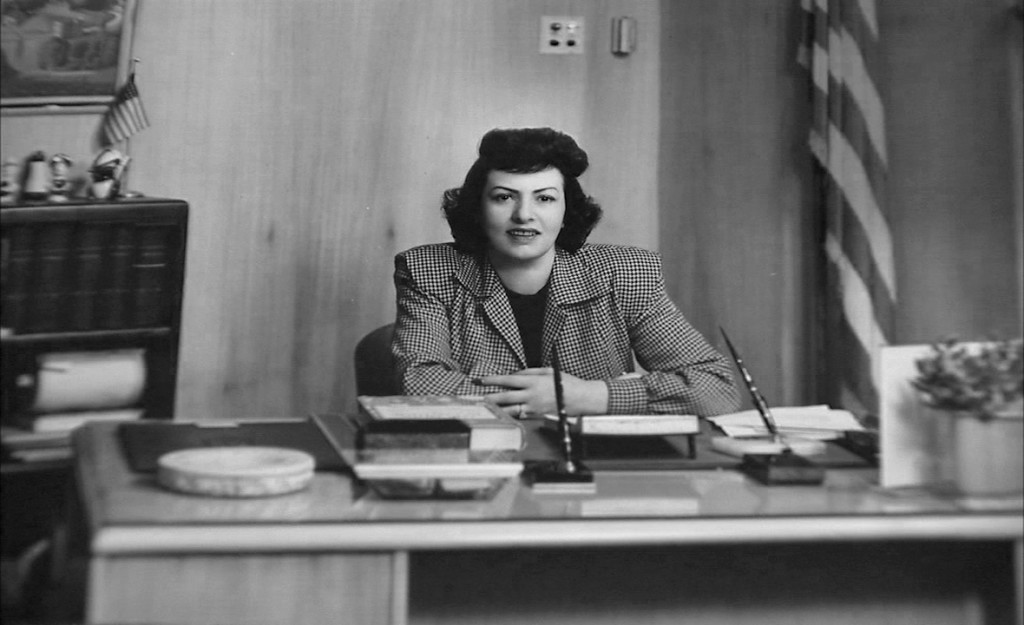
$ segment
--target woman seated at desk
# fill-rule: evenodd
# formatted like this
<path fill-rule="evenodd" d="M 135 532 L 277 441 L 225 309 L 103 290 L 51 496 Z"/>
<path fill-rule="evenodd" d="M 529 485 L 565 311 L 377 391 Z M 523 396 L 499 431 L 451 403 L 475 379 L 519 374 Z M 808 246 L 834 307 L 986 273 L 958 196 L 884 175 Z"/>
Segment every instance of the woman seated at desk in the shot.
<path fill-rule="evenodd" d="M 666 294 L 659 255 L 636 247 L 584 243 L 601 216 L 602 208 L 583 191 L 577 179 L 588 167 L 588 156 L 570 136 L 548 128 L 494 129 L 482 137 L 478 158 L 467 173 L 463 186 L 445 192 L 442 207 L 455 242 L 424 245 L 396 255 L 397 316 L 392 349 L 403 394 L 486 395 L 513 416 L 557 412 L 551 362 L 554 349 L 561 365 L 566 409 L 570 415 L 669 413 L 707 416 L 736 410 L 739 404 L 729 364 L 687 321 Z M 643 373 L 634 374 L 634 353 Z"/>

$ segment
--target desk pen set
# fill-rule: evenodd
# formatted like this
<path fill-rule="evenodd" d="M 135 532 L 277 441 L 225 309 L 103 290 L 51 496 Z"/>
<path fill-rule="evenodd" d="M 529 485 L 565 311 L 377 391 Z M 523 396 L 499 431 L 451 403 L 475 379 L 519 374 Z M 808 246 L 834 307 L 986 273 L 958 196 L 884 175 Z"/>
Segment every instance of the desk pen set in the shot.
<path fill-rule="evenodd" d="M 573 444 L 573 436 L 565 406 L 561 370 L 557 349 L 551 351 L 558 420 L 558 432 L 562 458 L 554 461 L 531 463 L 527 469 L 526 477 L 535 492 L 591 494 L 597 491 L 593 474 L 579 459 L 579 455 Z"/>
<path fill-rule="evenodd" d="M 724 330 L 720 328 L 721 332 L 739 372 L 751 396 L 753 403 L 773 441 L 781 446 L 781 453 L 748 453 L 743 455 L 740 469 L 753 478 L 767 485 L 800 484 L 816 485 L 823 482 L 825 473 L 823 467 L 816 465 L 804 457 L 795 453 L 792 447 L 780 433 L 766 401 L 756 386 L 750 373 Z"/>

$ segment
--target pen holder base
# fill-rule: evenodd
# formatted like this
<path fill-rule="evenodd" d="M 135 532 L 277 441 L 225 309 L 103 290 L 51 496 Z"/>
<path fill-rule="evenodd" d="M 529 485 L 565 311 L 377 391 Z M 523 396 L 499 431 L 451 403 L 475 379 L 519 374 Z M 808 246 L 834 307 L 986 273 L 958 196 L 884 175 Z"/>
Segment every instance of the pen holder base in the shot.
<path fill-rule="evenodd" d="M 579 462 L 573 462 L 573 470 L 570 470 L 568 464 L 563 461 L 549 462 L 530 463 L 524 475 L 535 493 L 592 494 L 596 492 L 596 487 L 593 472 Z"/>
<path fill-rule="evenodd" d="M 866 460 L 874 466 L 878 466 L 879 442 L 879 434 L 877 430 L 865 430 L 861 431 L 846 431 L 842 437 L 836 440 L 836 444 L 848 450 Z"/>
<path fill-rule="evenodd" d="M 825 472 L 824 468 L 815 464 L 802 456 L 789 452 L 774 454 L 744 454 L 740 469 L 749 476 L 766 485 L 818 485 L 824 481 Z"/>

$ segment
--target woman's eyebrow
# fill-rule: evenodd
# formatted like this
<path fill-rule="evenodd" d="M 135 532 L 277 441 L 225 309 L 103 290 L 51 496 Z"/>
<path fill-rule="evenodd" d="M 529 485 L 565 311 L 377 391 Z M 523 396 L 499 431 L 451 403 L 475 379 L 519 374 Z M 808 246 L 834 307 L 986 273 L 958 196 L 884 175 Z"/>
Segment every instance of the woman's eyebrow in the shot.
<path fill-rule="evenodd" d="M 552 191 L 557 192 L 559 191 L 558 187 L 553 186 L 549 186 L 549 187 L 542 188 L 534 190 L 533 193 L 538 193 L 548 191 Z"/>

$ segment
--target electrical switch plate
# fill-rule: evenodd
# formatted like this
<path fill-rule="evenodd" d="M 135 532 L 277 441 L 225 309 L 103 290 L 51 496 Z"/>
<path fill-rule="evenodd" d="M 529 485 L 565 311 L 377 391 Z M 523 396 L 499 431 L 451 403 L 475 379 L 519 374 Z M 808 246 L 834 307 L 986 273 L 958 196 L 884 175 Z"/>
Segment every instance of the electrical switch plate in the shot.
<path fill-rule="evenodd" d="M 582 54 L 584 45 L 584 21 L 582 17 L 566 16 L 542 16 L 540 27 L 540 52 L 547 54 Z"/>

